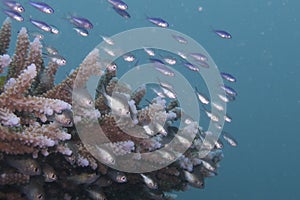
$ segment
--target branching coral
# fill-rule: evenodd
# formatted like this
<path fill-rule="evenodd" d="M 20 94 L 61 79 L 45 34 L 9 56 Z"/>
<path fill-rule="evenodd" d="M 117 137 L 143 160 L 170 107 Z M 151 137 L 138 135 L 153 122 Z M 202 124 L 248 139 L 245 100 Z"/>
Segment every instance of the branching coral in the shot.
<path fill-rule="evenodd" d="M 114 64 L 103 66 L 99 63 L 99 52 L 96 48 L 88 55 L 77 69 L 58 85 L 54 85 L 54 77 L 59 65 L 50 61 L 45 68 L 42 56 L 42 45 L 37 37 L 30 43 L 26 29 L 22 28 L 18 36 L 15 52 L 11 60 L 6 54 L 11 33 L 10 21 L 6 20 L 3 24 L 0 34 L 0 72 L 7 66 L 9 71 L 5 76 L 6 81 L 1 87 L 0 102 L 0 199 L 33 199 L 37 197 L 41 199 L 103 199 L 116 200 L 121 199 L 140 200 L 173 199 L 165 192 L 185 190 L 188 185 L 198 188 L 204 188 L 204 178 L 216 175 L 219 162 L 223 156 L 222 151 L 216 147 L 204 158 L 200 157 L 198 152 L 202 143 L 201 139 L 205 134 L 195 122 L 190 122 L 178 130 L 175 122 L 181 118 L 180 106 L 178 102 L 174 101 L 168 104 L 164 99 L 159 97 L 155 98 L 145 106 L 140 105 L 147 91 L 145 84 L 133 91 L 129 86 L 119 83 L 116 76 L 117 70 Z M 167 166 L 162 165 L 161 169 L 142 174 L 117 171 L 99 161 L 89 152 L 96 149 L 101 150 L 100 157 L 106 159 L 110 164 L 118 162 L 134 169 L 134 163 L 113 160 L 119 156 L 125 156 L 135 153 L 135 159 L 144 161 L 149 166 L 159 165 L 178 156 L 179 159 Z M 105 135 L 111 142 L 100 147 L 94 144 L 83 144 L 74 123 L 87 124 L 90 119 L 96 119 Z M 95 96 L 95 105 L 92 99 L 86 97 L 86 83 L 92 75 L 101 76 Z M 111 102 L 117 99 L 126 100 L 121 102 L 130 114 L 116 116 L 113 111 L 118 112 Z M 160 149 L 173 139 L 176 145 L 168 149 Z M 190 135 L 198 134 L 190 146 L 188 142 Z M 99 134 L 99 129 L 93 129 L 88 135 Z M 183 147 L 189 147 L 185 154 L 180 153 Z M 75 117 L 71 114 L 76 106 L 77 112 Z M 149 152 L 153 152 L 157 150 L 162 150 L 152 154 L 143 154 Z M 90 106 L 94 108 L 85 109 Z"/>

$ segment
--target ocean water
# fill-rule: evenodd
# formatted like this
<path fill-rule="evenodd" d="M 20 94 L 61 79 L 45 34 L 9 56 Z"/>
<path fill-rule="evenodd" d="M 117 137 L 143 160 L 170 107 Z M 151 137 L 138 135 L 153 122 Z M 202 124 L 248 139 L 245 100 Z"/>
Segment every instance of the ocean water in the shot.
<path fill-rule="evenodd" d="M 299 78 L 300 70 L 299 48 L 300 40 L 300 1 L 292 0 L 254 0 L 250 1 L 218 0 L 205 1 L 179 0 L 125 0 L 129 7 L 130 19 L 125 19 L 116 14 L 105 0 L 66 0 L 62 1 L 45 1 L 55 8 L 55 12 L 52 16 L 41 13 L 28 5 L 27 1 L 21 1 L 26 7 L 24 23 L 13 22 L 13 37 L 15 38 L 20 27 L 25 26 L 31 32 L 39 31 L 27 21 L 30 16 L 34 19 L 39 19 L 55 25 L 62 31 L 59 35 L 52 35 L 46 32 L 44 43 L 56 47 L 67 60 L 67 65 L 60 68 L 57 78 L 57 82 L 67 76 L 71 70 L 75 68 L 92 49 L 102 41 L 100 35 L 110 36 L 130 29 L 153 26 L 145 18 L 149 16 L 161 17 L 170 23 L 170 28 L 188 35 L 202 45 L 214 60 L 220 70 L 234 74 L 238 80 L 234 87 L 238 92 L 237 100 L 226 108 L 233 118 L 233 122 L 225 125 L 224 129 L 234 135 L 239 143 L 237 148 L 226 146 L 224 150 L 225 157 L 222 161 L 218 176 L 206 180 L 205 190 L 192 189 L 186 192 L 178 193 L 178 199 L 242 200 L 279 200 L 283 199 L 294 200 L 300 199 L 299 181 L 300 175 L 300 164 L 299 160 L 300 144 L 299 126 L 300 122 L 300 82 Z M 88 18 L 93 22 L 94 26 L 88 37 L 82 37 L 76 34 L 66 19 L 67 14 L 74 14 Z M 229 31 L 233 37 L 229 40 L 220 38 L 212 32 L 212 28 Z M 1 12 L 0 22 L 7 17 Z M 202 12 L 198 10 L 199 6 L 203 7 Z"/>

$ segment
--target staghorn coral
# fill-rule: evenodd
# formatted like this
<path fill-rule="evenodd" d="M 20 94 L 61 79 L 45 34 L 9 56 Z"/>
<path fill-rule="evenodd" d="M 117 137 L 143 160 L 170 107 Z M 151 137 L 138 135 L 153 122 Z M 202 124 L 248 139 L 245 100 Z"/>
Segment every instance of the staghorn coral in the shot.
<path fill-rule="evenodd" d="M 10 18 L 8 18 L 3 22 L 2 27 L 0 31 L 0 55 L 2 55 L 6 53 L 7 53 L 7 49 L 9 48 L 10 39 L 11 35 L 11 22 Z"/>
<path fill-rule="evenodd" d="M 222 151 L 216 147 L 205 157 L 201 158 L 199 153 L 205 134 L 195 122 L 189 121 L 184 127 L 178 128 L 176 122 L 183 116 L 178 101 L 167 103 L 165 99 L 156 97 L 145 106 L 140 105 L 147 92 L 146 86 L 142 85 L 134 91 L 129 86 L 119 83 L 116 76 L 117 70 L 114 64 L 107 66 L 101 66 L 99 62 L 99 52 L 96 48 L 88 55 L 77 69 L 58 85 L 54 85 L 54 77 L 58 67 L 55 63 L 49 62 L 46 68 L 41 56 L 42 45 L 36 37 L 33 42 L 29 42 L 26 29 L 22 28 L 18 35 L 16 47 L 12 62 L 8 64 L 8 72 L 5 83 L 0 91 L 0 199 L 33 199 L 34 195 L 40 199 L 100 199 L 117 200 L 121 199 L 140 200 L 173 199 L 166 192 L 186 190 L 187 185 L 197 188 L 203 188 L 205 178 L 215 176 L 223 155 Z M 99 134 L 99 130 L 95 128 L 84 135 L 91 136 L 91 145 L 83 144 L 74 123 L 88 125 L 92 119 L 97 119 L 104 134 L 112 142 L 102 145 L 100 157 L 109 161 L 108 155 L 113 159 L 119 156 L 128 156 L 132 152 L 136 153 L 135 159 L 144 161 L 147 166 L 162 166 L 161 169 L 143 174 L 135 173 L 128 173 L 115 170 L 101 162 L 91 154 L 91 150 L 100 149 L 93 140 L 93 135 Z M 111 107 L 107 104 L 108 98 L 113 98 L 114 91 L 120 97 L 125 97 L 130 115 L 114 115 Z M 95 106 L 92 99 L 86 97 L 86 83 L 91 75 L 101 76 L 95 96 Z M 10 22 L 5 21 L 0 32 L 1 54 L 4 54 L 10 40 L 10 31 Z M 160 149 L 173 139 L 176 145 L 169 149 L 165 149 L 153 154 L 143 154 Z M 119 161 L 109 160 L 129 167 L 135 169 L 134 163 L 123 160 Z M 166 161 L 176 158 L 180 158 L 166 167 L 162 165 Z M 191 146 L 186 142 L 193 134 L 197 134 Z M 189 147 L 185 154 L 180 153 L 185 146 Z M 76 116 L 70 114 L 75 107 L 77 111 Z M 103 96 L 103 87 L 106 91 L 108 96 Z M 72 105 L 72 97 L 76 105 Z M 71 91 L 77 89 L 77 94 Z M 109 152 L 106 148 L 113 149 Z M 7 67 L 1 64 L 1 68 Z"/>

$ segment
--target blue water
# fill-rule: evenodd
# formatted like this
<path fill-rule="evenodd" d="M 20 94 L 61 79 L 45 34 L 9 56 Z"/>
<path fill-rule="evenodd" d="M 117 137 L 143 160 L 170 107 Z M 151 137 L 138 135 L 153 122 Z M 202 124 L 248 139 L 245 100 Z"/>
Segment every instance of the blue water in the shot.
<path fill-rule="evenodd" d="M 230 114 L 233 118 L 233 122 L 226 125 L 225 129 L 234 135 L 239 142 L 238 148 L 224 147 L 225 157 L 221 164 L 218 176 L 207 180 L 205 189 L 201 190 L 192 189 L 187 192 L 178 194 L 178 199 L 242 200 L 279 200 L 283 199 L 294 200 L 300 199 L 299 181 L 300 175 L 299 168 L 300 134 L 299 130 L 300 118 L 300 83 L 299 79 L 300 69 L 299 49 L 300 33 L 300 1 L 294 0 L 280 0 L 268 1 L 262 0 L 240 1 L 230 0 L 192 1 L 166 0 L 162 1 L 154 0 L 126 0 L 132 19 L 126 20 L 117 15 L 104 0 L 65 0 L 63 1 L 46 1 L 55 8 L 55 14 L 50 16 L 39 12 L 22 1 L 26 7 L 25 18 L 35 18 L 46 21 L 60 28 L 61 34 L 56 36 L 46 33 L 45 43 L 56 47 L 67 58 L 68 64 L 60 69 L 57 79 L 61 80 L 68 74 L 70 70 L 75 68 L 92 49 L 101 42 L 100 34 L 109 36 L 133 28 L 151 26 L 145 19 L 145 15 L 162 17 L 170 23 L 170 28 L 188 35 L 198 41 L 209 53 L 221 70 L 234 74 L 239 79 L 234 88 L 239 92 L 237 100 L 228 107 Z M 68 13 L 72 13 L 89 18 L 94 24 L 94 29 L 90 31 L 90 36 L 85 38 L 79 36 L 72 30 L 72 26 L 64 18 Z M 229 40 L 221 39 L 211 32 L 211 27 L 227 30 L 233 35 L 233 39 Z M 27 21 L 22 23 L 13 22 L 15 38 L 20 27 L 25 26 L 32 32 L 38 31 Z M 0 21 L 4 20 L 6 16 L 0 13 Z M 203 6 L 203 12 L 198 11 L 199 6 Z"/>

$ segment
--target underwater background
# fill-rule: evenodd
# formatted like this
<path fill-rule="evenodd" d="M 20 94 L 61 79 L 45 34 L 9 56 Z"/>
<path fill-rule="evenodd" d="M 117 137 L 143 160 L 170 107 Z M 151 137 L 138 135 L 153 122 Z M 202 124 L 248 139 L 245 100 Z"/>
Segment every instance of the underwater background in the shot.
<path fill-rule="evenodd" d="M 220 70 L 234 74 L 238 78 L 235 88 L 238 92 L 237 100 L 228 106 L 228 111 L 233 118 L 233 122 L 225 125 L 226 131 L 232 133 L 239 142 L 239 146 L 235 148 L 225 147 L 224 151 L 225 157 L 221 163 L 221 167 L 217 176 L 211 179 L 207 179 L 205 188 L 201 190 L 195 189 L 179 193 L 177 199 L 208 199 L 212 200 L 227 199 L 260 200 L 271 199 L 276 200 L 283 199 L 296 200 L 300 199 L 299 181 L 300 175 L 299 167 L 300 137 L 299 127 L 300 121 L 300 82 L 299 77 L 300 71 L 299 48 L 300 40 L 300 1 L 294 0 L 279 0 L 275 1 L 256 0 L 248 1 L 220 0 L 202 1 L 188 0 L 184 1 L 174 0 L 125 0 L 129 7 L 130 19 L 125 19 L 116 14 L 105 0 L 64 0 L 62 1 L 45 1 L 55 8 L 55 13 L 51 16 L 46 15 L 26 5 L 28 1 L 19 1 L 26 6 L 24 23 L 13 21 L 13 38 L 15 38 L 19 29 L 24 26 L 31 32 L 36 32 L 37 28 L 28 22 L 30 16 L 48 22 L 57 26 L 62 33 L 55 35 L 45 33 L 44 44 L 50 44 L 59 50 L 67 60 L 67 65 L 60 68 L 57 77 L 57 81 L 64 79 L 83 59 L 90 51 L 102 41 L 100 35 L 110 36 L 134 28 L 152 26 L 145 18 L 149 16 L 158 16 L 168 21 L 171 29 L 179 31 L 193 38 L 203 46 L 214 60 Z M 69 14 L 76 14 L 90 19 L 95 24 L 88 37 L 79 36 L 65 18 Z M 230 32 L 234 38 L 228 40 L 221 39 L 212 32 L 212 27 Z M 5 15 L 0 12 L 0 21 L 4 21 Z"/>

